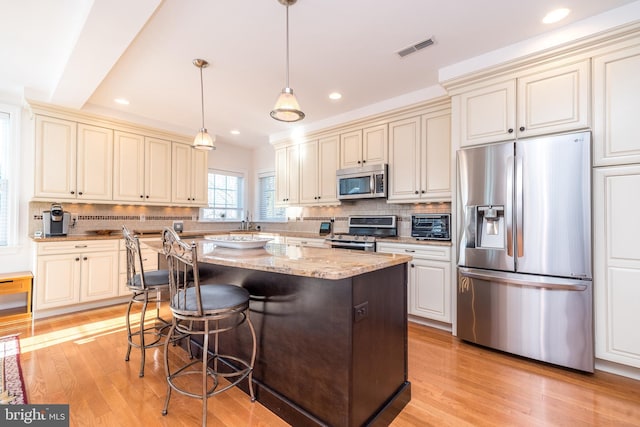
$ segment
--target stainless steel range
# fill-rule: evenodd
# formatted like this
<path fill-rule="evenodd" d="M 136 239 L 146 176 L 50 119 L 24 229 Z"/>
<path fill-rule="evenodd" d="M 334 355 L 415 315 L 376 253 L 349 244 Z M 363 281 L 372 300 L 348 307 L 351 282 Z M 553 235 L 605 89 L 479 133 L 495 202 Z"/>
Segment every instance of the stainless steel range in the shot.
<path fill-rule="evenodd" d="M 380 215 L 378 216 L 349 216 L 348 221 L 349 229 L 348 234 L 336 234 L 326 238 L 327 244 L 333 248 L 338 248 L 369 251 L 375 252 L 376 248 L 376 241 L 380 238 L 397 236 L 397 223 L 396 216 L 390 215 Z"/>

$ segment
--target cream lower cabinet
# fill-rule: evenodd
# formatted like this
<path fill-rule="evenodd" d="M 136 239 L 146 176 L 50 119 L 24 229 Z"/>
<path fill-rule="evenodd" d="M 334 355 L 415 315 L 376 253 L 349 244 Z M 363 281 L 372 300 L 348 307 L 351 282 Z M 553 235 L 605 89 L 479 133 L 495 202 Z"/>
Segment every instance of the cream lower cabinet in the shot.
<path fill-rule="evenodd" d="M 208 152 L 203 150 L 197 150 L 186 144 L 172 142 L 172 153 L 171 157 L 172 165 L 171 171 L 172 177 L 172 203 L 185 205 L 206 206 L 208 199 L 207 195 L 208 177 Z"/>
<path fill-rule="evenodd" d="M 338 204 L 336 180 L 336 171 L 338 167 L 338 149 L 339 137 L 336 135 L 321 138 L 317 140 L 308 141 L 300 144 L 299 150 L 300 172 L 299 201 L 300 205 L 319 205 Z"/>
<path fill-rule="evenodd" d="M 35 292 L 35 310 L 55 308 L 80 303 L 110 298 L 118 296 L 118 241 L 113 240 L 91 241 L 45 242 L 37 244 L 37 268 Z"/>
<path fill-rule="evenodd" d="M 413 256 L 413 260 L 408 264 L 408 314 L 448 324 L 451 324 L 451 248 L 447 246 L 403 244 L 377 242 L 377 252 L 409 255 Z"/>
<path fill-rule="evenodd" d="M 309 247 L 328 248 L 324 239 L 320 238 L 311 238 L 289 237 L 285 237 L 285 244 L 288 246 L 305 247 Z"/>
<path fill-rule="evenodd" d="M 596 358 L 640 368 L 640 340 L 638 330 L 640 323 L 640 244 L 640 228 L 638 224 L 640 176 L 640 164 L 625 166 L 613 166 L 594 169 L 594 289 Z"/>
<path fill-rule="evenodd" d="M 449 108 L 445 108 L 427 113 L 423 115 L 391 122 L 389 124 L 389 179 L 388 202 L 450 201 L 451 196 L 450 174 L 451 154 L 451 112 Z"/>
<path fill-rule="evenodd" d="M 529 68 L 524 72 L 517 73 L 502 80 L 475 84 L 455 91 L 452 101 L 453 113 L 457 120 L 453 125 L 459 127 L 461 147 L 468 146 L 586 128 L 589 126 L 590 80 L 590 60 L 581 60 L 573 63 L 565 61 L 554 64 Z"/>

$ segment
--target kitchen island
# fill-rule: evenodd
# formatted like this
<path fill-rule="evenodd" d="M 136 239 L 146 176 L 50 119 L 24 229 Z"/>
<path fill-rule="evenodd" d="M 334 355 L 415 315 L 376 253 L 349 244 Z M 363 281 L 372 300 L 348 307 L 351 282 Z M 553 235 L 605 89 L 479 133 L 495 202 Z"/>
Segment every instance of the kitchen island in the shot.
<path fill-rule="evenodd" d="M 208 281 L 234 284 L 246 288 L 251 294 L 250 309 L 258 340 L 258 351 L 253 377 L 257 400 L 289 423 L 296 426 L 340 426 L 387 425 L 410 400 L 410 384 L 407 379 L 407 263 L 412 257 L 335 249 L 296 247 L 268 243 L 265 248 L 240 250 L 217 247 L 206 239 L 197 239 L 199 269 Z M 250 346 L 248 334 L 240 332 L 221 336 L 221 346 L 226 350 L 248 353 Z"/>

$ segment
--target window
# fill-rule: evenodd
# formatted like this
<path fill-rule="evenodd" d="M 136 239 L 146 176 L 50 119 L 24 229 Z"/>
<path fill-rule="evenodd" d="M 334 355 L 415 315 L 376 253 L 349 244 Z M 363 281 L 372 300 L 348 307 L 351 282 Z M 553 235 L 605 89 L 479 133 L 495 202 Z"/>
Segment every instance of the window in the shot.
<path fill-rule="evenodd" d="M 243 174 L 225 171 L 210 170 L 208 176 L 208 208 L 201 209 L 201 219 L 205 221 L 242 221 L 244 214 L 244 179 Z"/>
<path fill-rule="evenodd" d="M 259 203 L 258 210 L 259 216 L 258 220 L 265 221 L 284 221 L 286 218 L 286 208 L 275 208 L 275 172 L 270 172 L 268 173 L 263 173 L 258 175 L 258 185 Z"/>
<path fill-rule="evenodd" d="M 15 190 L 17 181 L 13 174 L 18 169 L 11 166 L 15 163 L 11 161 L 14 155 L 12 148 L 12 141 L 17 140 L 17 121 L 13 118 L 17 116 L 17 109 L 6 106 L 0 104 L 0 247 L 6 247 L 14 245 L 15 233 L 10 231 L 16 229 L 17 196 Z"/>

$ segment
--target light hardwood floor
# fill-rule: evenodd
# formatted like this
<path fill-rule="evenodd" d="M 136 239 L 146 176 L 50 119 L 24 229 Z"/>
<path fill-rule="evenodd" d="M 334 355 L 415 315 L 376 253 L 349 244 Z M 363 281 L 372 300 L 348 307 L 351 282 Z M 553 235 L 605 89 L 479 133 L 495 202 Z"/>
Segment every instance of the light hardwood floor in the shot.
<path fill-rule="evenodd" d="M 601 372 L 588 375 L 502 354 L 461 342 L 446 332 L 410 323 L 409 332 L 409 378 L 412 384 L 412 400 L 391 425 L 395 427 L 423 426 L 640 426 L 640 382 Z M 200 426 L 200 401 L 177 394 L 173 394 L 167 417 L 160 415 L 166 392 L 161 351 L 156 349 L 148 352 L 144 378 L 138 378 L 140 352 L 134 348 L 130 362 L 125 362 L 126 340 L 124 324 L 125 305 L 111 307 L 36 321 L 33 329 L 24 324 L 0 325 L 0 336 L 20 332 L 22 352 L 21 361 L 29 403 L 69 403 L 72 426 Z M 209 400 L 208 417 L 210 426 L 287 426 L 284 422 L 257 402 L 252 404 L 247 395 L 235 388 Z"/>

